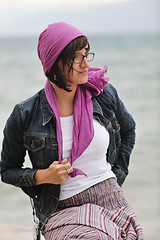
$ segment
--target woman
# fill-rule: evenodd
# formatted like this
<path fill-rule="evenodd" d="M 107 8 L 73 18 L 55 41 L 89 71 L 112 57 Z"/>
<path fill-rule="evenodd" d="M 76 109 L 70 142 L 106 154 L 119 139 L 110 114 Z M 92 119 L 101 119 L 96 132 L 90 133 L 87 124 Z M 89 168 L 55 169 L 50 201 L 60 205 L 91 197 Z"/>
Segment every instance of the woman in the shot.
<path fill-rule="evenodd" d="M 44 88 L 28 100 L 16 105 L 5 126 L 2 153 L 1 167 L 2 181 L 19 187 L 33 199 L 34 208 L 42 232 L 46 240 L 59 239 L 143 239 L 141 227 L 138 223 L 136 215 L 125 199 L 122 192 L 121 187 L 128 173 L 129 158 L 135 141 L 135 122 L 120 100 L 114 87 L 108 83 L 108 79 L 104 75 L 108 69 L 90 68 L 90 63 L 96 55 L 90 51 L 90 46 L 86 36 L 78 29 L 64 22 L 59 22 L 49 25 L 40 35 L 38 45 L 38 55 L 41 61 L 47 80 Z M 22 168 L 25 160 L 26 150 L 28 152 L 33 168 Z"/>

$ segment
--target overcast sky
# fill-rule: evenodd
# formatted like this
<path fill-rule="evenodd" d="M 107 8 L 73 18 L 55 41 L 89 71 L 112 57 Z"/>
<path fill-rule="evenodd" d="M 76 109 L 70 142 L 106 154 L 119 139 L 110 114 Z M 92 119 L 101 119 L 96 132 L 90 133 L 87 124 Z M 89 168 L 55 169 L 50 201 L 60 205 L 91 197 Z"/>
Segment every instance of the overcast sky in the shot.
<path fill-rule="evenodd" d="M 0 0 L 0 36 L 17 36 L 37 35 L 50 23 L 61 21 L 65 21 L 79 28 L 87 34 L 123 34 L 127 33 L 132 34 L 145 34 L 160 33 L 160 0 L 77 0 L 13 0 Z"/>

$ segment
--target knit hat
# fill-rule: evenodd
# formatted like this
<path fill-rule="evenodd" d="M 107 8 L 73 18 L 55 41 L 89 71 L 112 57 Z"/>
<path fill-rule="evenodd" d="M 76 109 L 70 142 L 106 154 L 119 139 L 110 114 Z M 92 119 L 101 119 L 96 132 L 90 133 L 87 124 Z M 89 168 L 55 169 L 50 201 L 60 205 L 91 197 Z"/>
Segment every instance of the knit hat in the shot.
<path fill-rule="evenodd" d="M 71 41 L 80 36 L 84 36 L 84 34 L 78 29 L 64 22 L 56 22 L 58 23 L 51 24 L 40 34 L 38 42 L 38 46 L 37 51 L 38 51 L 38 55 L 41 61 L 45 75 L 50 71 L 53 65 L 60 54 L 63 50 Z"/>

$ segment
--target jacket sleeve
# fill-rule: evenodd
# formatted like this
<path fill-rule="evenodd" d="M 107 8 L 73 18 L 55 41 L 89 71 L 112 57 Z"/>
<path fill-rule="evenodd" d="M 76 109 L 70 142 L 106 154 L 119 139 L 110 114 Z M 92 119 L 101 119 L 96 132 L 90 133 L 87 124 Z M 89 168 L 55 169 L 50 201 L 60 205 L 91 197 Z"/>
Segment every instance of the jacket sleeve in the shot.
<path fill-rule="evenodd" d="M 130 113 L 127 110 L 123 103 L 118 96 L 116 89 L 111 85 L 111 89 L 114 94 L 116 102 L 115 107 L 115 114 L 118 122 L 120 126 L 120 131 L 121 143 L 117 153 L 117 157 L 115 162 L 112 168 L 117 177 L 117 182 L 118 180 L 119 185 L 122 185 L 128 173 L 128 169 L 130 157 L 133 148 L 135 143 L 135 127 L 136 125 L 134 120 Z"/>
<path fill-rule="evenodd" d="M 33 177 L 36 170 L 34 169 L 29 168 L 25 168 L 23 167 L 25 159 L 26 151 L 26 150 L 23 144 L 23 127 L 24 129 L 21 107 L 18 105 L 16 105 L 12 113 L 8 119 L 5 126 L 4 131 L 4 136 L 1 155 L 1 178 L 3 182 L 14 185 L 14 186 L 23 187 L 34 186 L 36 185 Z"/>

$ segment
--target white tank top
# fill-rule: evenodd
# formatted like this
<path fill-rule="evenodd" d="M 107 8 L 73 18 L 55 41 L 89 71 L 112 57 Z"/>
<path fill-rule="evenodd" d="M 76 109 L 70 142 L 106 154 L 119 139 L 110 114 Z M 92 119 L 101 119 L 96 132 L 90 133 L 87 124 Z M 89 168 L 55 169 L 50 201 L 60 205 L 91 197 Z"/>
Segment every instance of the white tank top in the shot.
<path fill-rule="evenodd" d="M 91 143 L 87 148 L 73 163 L 72 167 L 81 169 L 83 171 L 87 174 L 87 177 L 83 175 L 79 175 L 73 178 L 69 177 L 65 183 L 61 185 L 60 196 L 60 200 L 63 200 L 75 195 L 92 186 L 102 181 L 111 177 L 115 177 L 114 173 L 112 172 L 110 164 L 106 160 L 106 156 L 107 150 L 109 143 L 109 135 L 107 131 L 97 120 L 93 119 L 94 132 L 94 136 Z M 69 157 L 72 144 L 73 117 L 72 115 L 68 117 L 64 117 L 60 118 L 62 131 L 63 147 L 63 159 Z"/>

